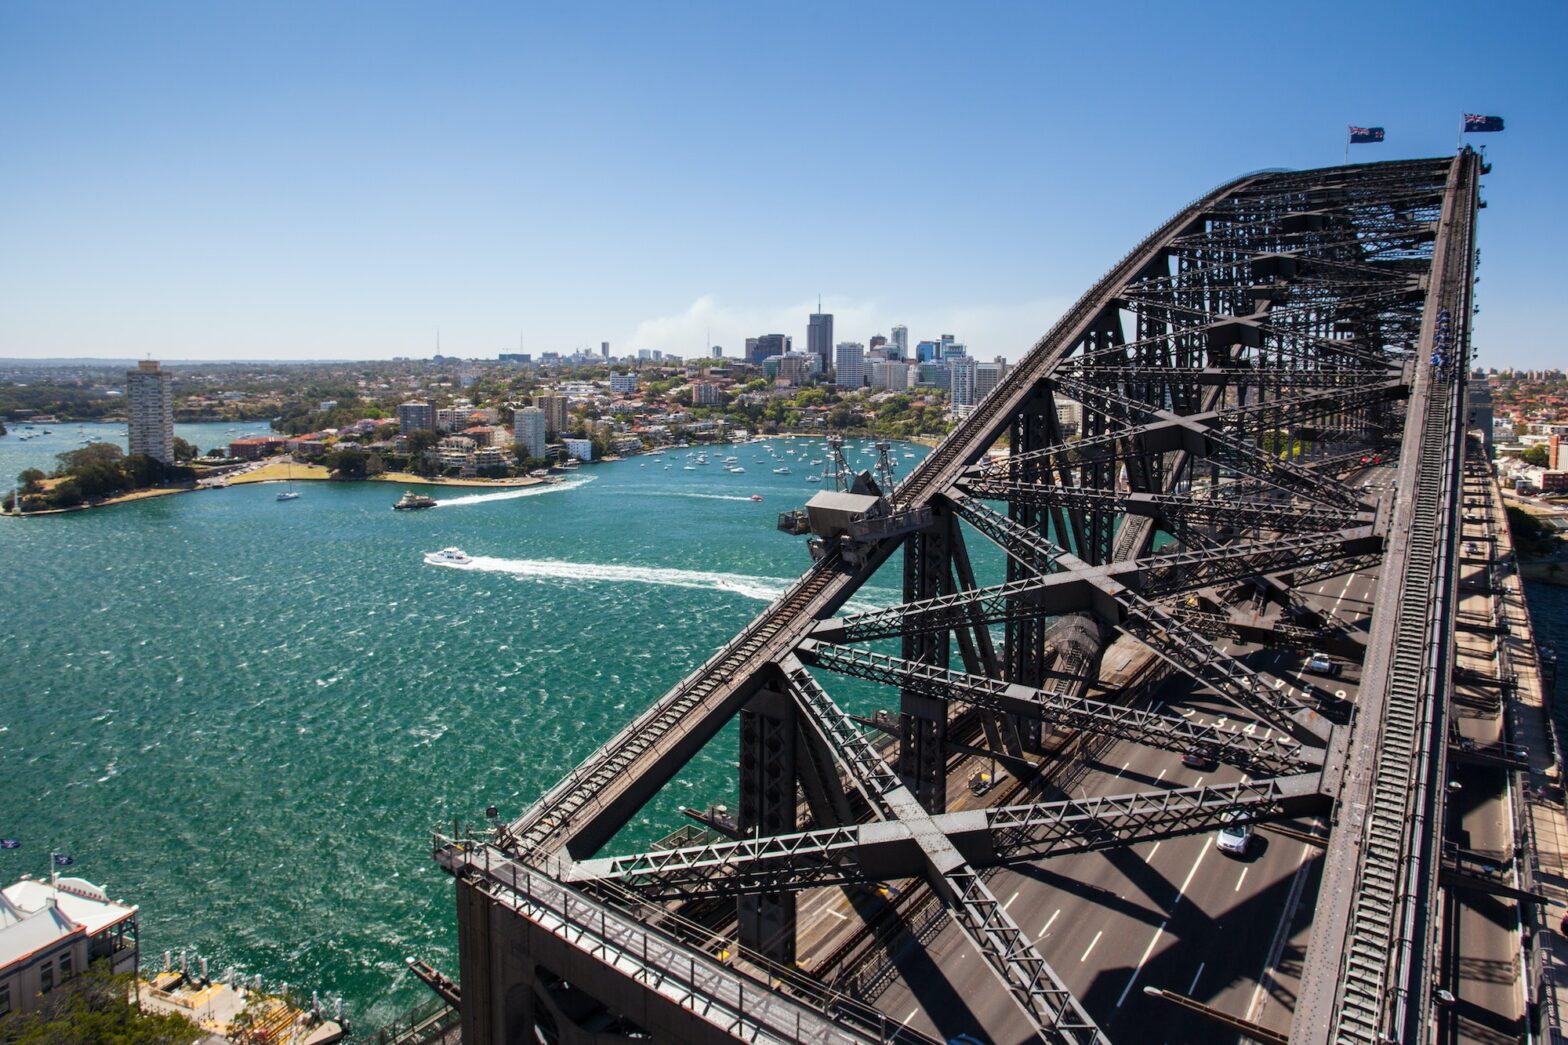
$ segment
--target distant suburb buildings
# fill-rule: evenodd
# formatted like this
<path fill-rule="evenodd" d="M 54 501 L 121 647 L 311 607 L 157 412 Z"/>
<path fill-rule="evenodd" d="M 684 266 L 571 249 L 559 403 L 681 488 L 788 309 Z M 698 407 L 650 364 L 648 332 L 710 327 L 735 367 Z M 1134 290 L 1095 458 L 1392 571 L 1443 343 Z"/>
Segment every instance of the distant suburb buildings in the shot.
<path fill-rule="evenodd" d="M 144 360 L 126 374 L 126 398 L 129 454 L 141 454 L 169 465 L 174 464 L 174 436 L 172 374 L 162 369 L 157 361 Z"/>
<path fill-rule="evenodd" d="M 111 901 L 103 889 L 80 878 L 56 876 L 46 880 L 24 877 L 0 891 L 0 1020 L 10 1013 L 28 1013 L 41 1008 L 43 996 L 88 968 L 89 962 L 105 959 L 110 973 L 137 973 L 139 961 L 138 907 Z"/>

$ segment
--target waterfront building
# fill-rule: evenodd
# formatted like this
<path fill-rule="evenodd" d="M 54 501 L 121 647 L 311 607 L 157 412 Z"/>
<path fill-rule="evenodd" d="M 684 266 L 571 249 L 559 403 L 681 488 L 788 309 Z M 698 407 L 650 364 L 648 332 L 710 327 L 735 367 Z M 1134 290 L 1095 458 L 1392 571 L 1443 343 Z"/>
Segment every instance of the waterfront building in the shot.
<path fill-rule="evenodd" d="M 950 376 L 950 369 L 945 361 L 938 360 L 919 364 L 917 372 L 917 385 L 939 388 L 947 392 L 951 389 Z"/>
<path fill-rule="evenodd" d="M 126 398 L 129 454 L 141 454 L 167 464 L 174 463 L 174 444 L 172 374 L 162 369 L 157 361 L 144 360 L 126 374 Z"/>
<path fill-rule="evenodd" d="M 588 462 L 593 460 L 593 443 L 591 439 L 583 438 L 565 438 L 563 442 L 568 455 L 580 461 Z"/>
<path fill-rule="evenodd" d="M 505 470 L 512 462 L 510 454 L 501 446 L 478 446 L 471 456 L 471 467 L 477 473 L 490 474 Z"/>
<path fill-rule="evenodd" d="M 636 392 L 637 384 L 637 375 L 633 373 L 612 373 L 609 378 L 609 386 L 612 394 L 624 394 Z"/>
<path fill-rule="evenodd" d="M 248 438 L 233 441 L 228 444 L 228 457 L 244 460 L 258 460 L 275 452 L 285 445 L 285 440 L 281 437 L 268 436 Z"/>
<path fill-rule="evenodd" d="M 53 875 L 47 881 L 26 876 L 0 891 L 0 1020 L 10 1013 L 35 1012 L 44 1005 L 43 996 L 101 959 L 111 974 L 135 974 L 139 966 L 138 907 L 110 900 L 104 889 L 83 879 Z"/>
<path fill-rule="evenodd" d="M 429 402 L 417 401 L 409 401 L 400 404 L 397 408 L 397 417 L 401 434 L 408 435 L 415 431 L 434 431 L 436 427 L 435 411 Z"/>
<path fill-rule="evenodd" d="M 899 360 L 885 360 L 873 363 L 871 367 L 871 387 L 877 390 L 900 391 L 906 390 L 910 387 L 911 365 Z"/>
<path fill-rule="evenodd" d="M 777 377 L 788 385 L 797 386 L 806 384 L 812 372 L 813 361 L 817 358 L 813 354 L 789 352 L 779 357 L 777 368 Z"/>
<path fill-rule="evenodd" d="M 472 457 L 477 447 L 476 441 L 462 435 L 453 435 L 441 439 L 434 451 L 437 461 L 443 469 L 456 467 L 461 470 L 465 470 L 472 466 Z"/>
<path fill-rule="evenodd" d="M 1056 401 L 1057 407 L 1058 424 L 1063 436 L 1078 434 L 1082 426 L 1082 406 L 1076 402 L 1058 397 Z"/>
<path fill-rule="evenodd" d="M 977 375 L 977 362 L 971 357 L 958 353 L 946 357 L 952 413 L 959 414 L 974 406 L 978 400 L 976 393 Z"/>
<path fill-rule="evenodd" d="M 546 394 L 541 394 L 534 397 L 534 406 L 544 412 L 547 431 L 551 436 L 565 430 L 567 423 L 568 400 L 565 396 Z"/>
<path fill-rule="evenodd" d="M 807 353 L 817 358 L 817 372 L 824 373 L 829 369 L 832 363 L 833 337 L 833 314 L 820 313 L 820 303 L 819 311 L 810 315 L 808 322 L 808 336 Z"/>
<path fill-rule="evenodd" d="M 996 386 L 1007 373 L 1008 365 L 1002 357 L 998 356 L 993 362 L 980 362 L 976 364 L 975 388 L 975 402 L 980 402 Z"/>
<path fill-rule="evenodd" d="M 853 342 L 843 342 L 836 346 L 834 371 L 836 384 L 841 388 L 857 389 L 865 385 L 866 369 L 863 344 Z"/>
<path fill-rule="evenodd" d="M 530 457 L 541 458 L 545 456 L 545 446 L 547 442 L 547 427 L 544 412 L 536 407 L 525 407 L 514 411 L 514 441 L 524 447 L 524 453 Z"/>
<path fill-rule="evenodd" d="M 908 359 L 908 328 L 903 325 L 896 325 L 891 328 L 887 355 L 889 359 Z"/>

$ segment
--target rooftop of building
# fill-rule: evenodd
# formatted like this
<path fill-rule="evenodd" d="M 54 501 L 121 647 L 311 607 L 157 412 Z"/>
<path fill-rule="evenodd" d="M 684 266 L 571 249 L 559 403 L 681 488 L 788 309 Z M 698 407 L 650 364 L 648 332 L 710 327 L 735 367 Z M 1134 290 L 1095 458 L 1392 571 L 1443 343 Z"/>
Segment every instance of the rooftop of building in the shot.
<path fill-rule="evenodd" d="M 78 933 L 91 937 L 136 914 L 135 906 L 112 901 L 101 887 L 80 878 L 57 876 L 42 880 L 26 876 L 0 891 L 0 968 L 13 964 L 65 937 Z"/>

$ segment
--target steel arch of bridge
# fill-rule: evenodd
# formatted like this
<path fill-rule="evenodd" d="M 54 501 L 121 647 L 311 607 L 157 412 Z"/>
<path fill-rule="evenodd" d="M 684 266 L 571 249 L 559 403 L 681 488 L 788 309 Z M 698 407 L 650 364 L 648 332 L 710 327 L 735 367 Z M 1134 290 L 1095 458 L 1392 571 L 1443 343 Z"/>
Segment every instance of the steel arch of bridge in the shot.
<path fill-rule="evenodd" d="M 442 844 L 440 860 L 462 882 L 555 933 L 539 883 L 567 909 L 613 917 L 730 897 L 737 906 L 741 942 L 756 961 L 793 962 L 797 890 L 905 876 L 923 881 L 1045 1040 L 1103 1042 L 1104 1033 L 986 887 L 984 867 L 1208 829 L 1225 819 L 1260 820 L 1334 811 L 1329 867 L 1346 889 L 1313 934 L 1303 998 L 1315 1027 L 1342 1041 L 1400 1037 L 1423 1013 L 1429 926 L 1410 912 L 1436 877 L 1425 789 L 1439 769 L 1443 691 L 1430 662 L 1447 634 L 1440 615 L 1456 426 L 1460 426 L 1478 160 L 1467 151 L 1457 157 L 1245 176 L 1192 203 L 1121 260 L 889 496 L 891 510 L 922 510 L 930 523 L 912 533 L 833 547 L 740 633 L 490 839 Z M 986 746 L 1012 766 L 1038 766 L 1063 730 L 1180 752 L 1197 747 L 1250 773 L 1246 784 L 946 812 L 946 763 L 958 710 L 980 717 Z M 1243 626 L 1251 640 L 1293 646 L 1334 623 L 1304 615 L 1288 594 L 1301 577 L 1377 563 L 1383 584 L 1372 630 L 1400 636 L 1369 653 L 1355 726 L 1214 642 Z M 732 838 L 640 854 L 598 857 L 599 850 L 725 723 L 741 717 L 740 804 Z M 1100 648 L 1117 634 L 1131 637 L 1167 668 L 1238 708 L 1237 725 L 1201 728 L 1137 705 L 1140 693 L 1090 692 Z M 899 1038 L 833 997 L 777 976 L 766 1012 L 714 1031 L 735 1037 L 788 1036 L 781 1021 L 824 1020 L 851 1041 Z M 839 707 L 827 688 L 836 675 L 873 681 L 898 694 L 894 756 Z M 669 1005 L 693 1018 L 751 986 L 758 966 L 728 965 Z M 876 612 L 838 614 L 866 579 L 901 552 L 905 602 Z M 1371 500 L 1343 477 L 1370 453 L 1398 457 L 1401 481 L 1394 502 Z M 1350 774 L 1389 784 L 1349 826 L 1336 808 Z M 965 542 L 992 542 L 1005 554 L 1005 582 L 978 585 Z M 559 938 L 609 964 L 638 962 L 602 938 Z M 674 972 L 648 958 L 625 989 L 650 993 Z M 463 1013 L 472 1041 L 497 1041 L 477 1003 Z M 1455 327 L 1444 359 L 1430 359 L 1439 310 Z M 1274 593 L 1270 613 L 1242 624 L 1246 604 L 1261 590 Z M 1400 877 L 1369 905 L 1385 860 Z M 900 656 L 857 646 L 898 638 Z M 1381 847 L 1360 844 L 1376 829 L 1397 835 Z"/>

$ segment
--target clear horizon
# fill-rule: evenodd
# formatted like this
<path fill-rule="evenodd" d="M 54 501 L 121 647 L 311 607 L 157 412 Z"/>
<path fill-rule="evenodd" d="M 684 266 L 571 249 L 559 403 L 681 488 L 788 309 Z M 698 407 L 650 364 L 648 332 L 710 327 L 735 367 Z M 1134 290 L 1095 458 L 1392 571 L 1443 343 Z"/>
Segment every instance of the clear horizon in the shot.
<path fill-rule="evenodd" d="M 1282 16 L 1264 68 L 1229 60 L 1241 35 L 1261 29 L 1256 7 L 1226 4 L 1197 12 L 1137 3 L 1107 14 L 1045 8 L 873 4 L 762 9 L 612 5 L 528 11 L 480 3 L 455 14 L 406 3 L 221 7 L 192 2 L 60 5 L 24 1 L 0 7 L 0 88 L 15 101 L 0 117 L 13 162 L 0 169 L 0 212 L 11 248 L 0 262 L 0 358 L 160 358 L 199 362 L 427 358 L 436 351 L 466 357 L 598 349 L 739 356 L 746 336 L 786 332 L 801 346 L 819 292 L 837 340 L 864 341 L 902 322 L 914 341 L 952 332 L 976 357 L 1017 359 L 1100 274 L 1187 200 L 1250 169 L 1340 164 L 1347 124 L 1385 126 L 1387 142 L 1351 148 L 1352 162 L 1452 153 L 1464 110 L 1505 116 L 1507 132 L 1467 138 L 1489 152 L 1475 340 L 1480 366 L 1560 367 L 1551 335 L 1556 179 L 1568 136 L 1554 46 L 1568 22 L 1562 6 L 1504 6 L 1483 19 L 1455 4 L 1329 5 Z"/>

